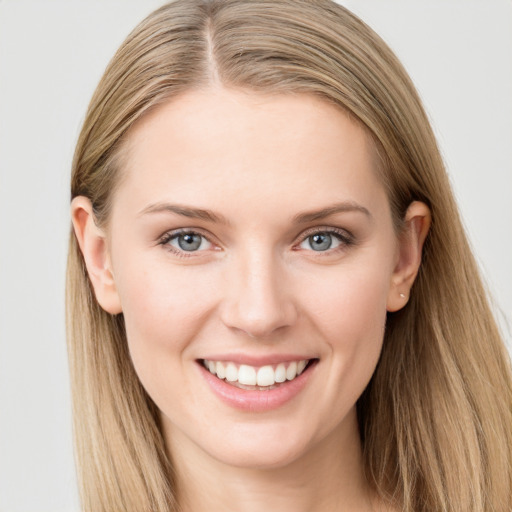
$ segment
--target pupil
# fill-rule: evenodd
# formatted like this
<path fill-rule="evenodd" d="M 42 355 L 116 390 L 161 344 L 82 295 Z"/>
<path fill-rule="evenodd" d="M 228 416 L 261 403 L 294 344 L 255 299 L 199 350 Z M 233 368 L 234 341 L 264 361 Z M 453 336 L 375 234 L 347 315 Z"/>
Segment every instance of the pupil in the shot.
<path fill-rule="evenodd" d="M 187 251 L 191 251 L 196 250 L 200 247 L 201 243 L 201 236 L 196 234 L 182 234 L 178 239 L 178 243 L 181 249 Z"/>
<path fill-rule="evenodd" d="M 321 234 L 316 234 L 310 237 L 311 246 L 315 250 L 320 251 L 329 249 L 331 245 L 332 241 L 332 236 L 326 233 Z"/>

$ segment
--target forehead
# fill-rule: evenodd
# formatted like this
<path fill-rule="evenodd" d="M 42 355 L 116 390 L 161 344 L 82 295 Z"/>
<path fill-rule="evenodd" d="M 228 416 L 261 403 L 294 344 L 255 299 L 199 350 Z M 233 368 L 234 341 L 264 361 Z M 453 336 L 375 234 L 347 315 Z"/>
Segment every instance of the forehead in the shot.
<path fill-rule="evenodd" d="M 323 202 L 338 202 L 346 199 L 369 203 L 382 197 L 384 190 L 379 181 L 376 170 L 376 154 L 372 141 L 363 128 L 338 107 L 312 94 L 262 94 L 249 91 L 213 88 L 188 92 L 158 107 L 134 126 L 128 135 L 124 156 L 122 193 L 130 194 L 134 206 L 142 208 L 151 202 L 174 200 L 199 203 L 206 208 L 227 207 L 226 201 L 250 204 L 275 201 L 282 206 L 288 204 L 292 210 L 296 200 L 313 208 Z"/>

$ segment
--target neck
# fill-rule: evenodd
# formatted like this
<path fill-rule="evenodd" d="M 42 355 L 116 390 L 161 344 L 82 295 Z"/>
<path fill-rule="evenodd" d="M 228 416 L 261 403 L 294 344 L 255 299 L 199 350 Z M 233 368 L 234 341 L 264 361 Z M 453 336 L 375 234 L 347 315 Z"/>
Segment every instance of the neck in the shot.
<path fill-rule="evenodd" d="M 283 466 L 267 468 L 235 467 L 213 458 L 189 441 L 183 434 L 173 428 L 172 437 L 166 435 L 168 441 L 172 440 L 172 460 L 176 470 L 178 499 L 182 512 L 209 512 L 213 510 L 254 512 L 269 509 L 285 512 L 319 512 L 372 511 L 371 494 L 364 478 L 360 442 L 355 412 L 348 428 L 333 432 L 295 460 Z"/>

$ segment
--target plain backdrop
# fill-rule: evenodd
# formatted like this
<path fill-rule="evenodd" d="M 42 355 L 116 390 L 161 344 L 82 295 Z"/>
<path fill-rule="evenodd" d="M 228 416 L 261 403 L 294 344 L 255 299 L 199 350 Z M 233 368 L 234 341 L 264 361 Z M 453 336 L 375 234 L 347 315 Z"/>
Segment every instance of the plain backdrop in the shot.
<path fill-rule="evenodd" d="M 134 25 L 163 2 L 155 0 L 0 0 L 0 512 L 66 512 L 79 511 L 72 451 L 70 399 L 64 329 L 64 278 L 69 222 L 69 178 L 71 157 L 88 101 L 110 57 Z M 496 311 L 509 344 L 512 303 L 512 3 L 508 0 L 357 0 L 344 2 L 382 35 L 400 57 L 416 83 L 437 134 L 469 235 L 496 303 Z"/>

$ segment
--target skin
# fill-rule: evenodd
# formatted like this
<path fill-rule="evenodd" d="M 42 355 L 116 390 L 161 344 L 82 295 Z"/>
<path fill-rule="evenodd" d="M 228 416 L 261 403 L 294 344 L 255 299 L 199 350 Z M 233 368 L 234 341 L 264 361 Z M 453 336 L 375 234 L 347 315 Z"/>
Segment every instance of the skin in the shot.
<path fill-rule="evenodd" d="M 72 201 L 73 223 L 99 303 L 107 312 L 124 314 L 131 357 L 140 380 L 161 411 L 164 439 L 177 471 L 179 499 L 185 511 L 229 510 L 259 511 L 269 507 L 282 511 L 381 510 L 364 481 L 355 405 L 373 373 L 380 354 L 387 312 L 404 307 L 421 260 L 421 250 L 431 221 L 427 206 L 413 202 L 406 213 L 404 233 L 395 233 L 385 189 L 377 176 L 375 151 L 365 131 L 335 106 L 308 94 L 266 95 L 214 87 L 184 94 L 153 111 L 131 130 L 126 144 L 123 177 L 113 199 L 112 215 L 104 230 L 95 225 L 89 200 L 80 196 Z M 259 356 L 290 354 L 319 359 L 300 394 L 276 410 L 254 413 L 233 408 L 218 399 L 199 375 L 198 360 L 220 353 Z M 161 237 L 182 227 L 205 236 L 198 251 L 180 251 L 177 238 Z M 209 210 L 222 220 L 193 218 L 170 211 L 151 211 L 165 203 Z M 311 235 L 335 229 L 343 238 L 331 235 L 332 246 L 326 250 L 313 250 Z M 293 222 L 296 216 L 342 204 L 345 209 L 319 218 Z"/>

